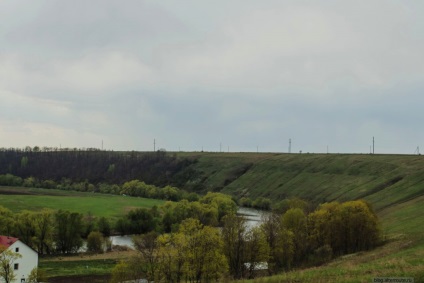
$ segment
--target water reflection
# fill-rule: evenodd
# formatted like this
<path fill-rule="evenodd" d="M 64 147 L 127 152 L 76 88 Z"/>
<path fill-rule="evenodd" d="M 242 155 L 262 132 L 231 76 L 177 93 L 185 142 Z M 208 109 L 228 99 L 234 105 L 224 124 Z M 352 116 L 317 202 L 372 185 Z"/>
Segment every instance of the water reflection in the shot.
<path fill-rule="evenodd" d="M 249 230 L 255 227 L 260 225 L 262 222 L 262 217 L 270 213 L 262 210 L 259 210 L 252 208 L 239 207 L 237 214 L 243 216 L 247 219 L 246 223 Z"/>

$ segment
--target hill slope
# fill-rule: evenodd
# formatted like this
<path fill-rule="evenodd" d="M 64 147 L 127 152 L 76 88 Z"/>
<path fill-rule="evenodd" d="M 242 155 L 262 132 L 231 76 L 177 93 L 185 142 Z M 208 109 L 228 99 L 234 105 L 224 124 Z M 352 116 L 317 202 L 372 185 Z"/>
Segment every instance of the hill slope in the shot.
<path fill-rule="evenodd" d="M 316 203 L 337 200 L 342 201 L 363 198 L 373 203 L 376 209 L 380 210 L 393 205 L 405 202 L 424 195 L 424 157 L 420 156 L 386 155 L 379 155 L 305 154 L 301 155 L 287 154 L 255 154 L 251 153 L 237 154 L 211 154 L 206 153 L 193 156 L 198 161 L 191 165 L 197 173 L 197 178 L 188 180 L 186 187 L 201 185 L 203 190 L 217 190 L 240 197 L 245 196 L 255 198 L 261 196 L 276 200 L 294 196 L 306 199 Z"/>

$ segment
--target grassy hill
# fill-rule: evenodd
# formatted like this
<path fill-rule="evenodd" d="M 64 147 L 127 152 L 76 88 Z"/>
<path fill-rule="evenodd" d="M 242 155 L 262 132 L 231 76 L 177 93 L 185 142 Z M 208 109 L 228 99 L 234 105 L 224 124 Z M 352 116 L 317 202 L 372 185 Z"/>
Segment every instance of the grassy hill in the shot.
<path fill-rule="evenodd" d="M 288 154 L 220 153 L 200 153 L 192 156 L 198 161 L 191 165 L 197 173 L 196 179 L 192 179 L 187 182 L 187 187 L 201 184 L 204 191 L 220 191 L 240 197 L 245 196 L 253 198 L 261 196 L 276 200 L 295 196 L 319 203 L 336 200 L 343 201 L 357 199 L 365 199 L 371 202 L 378 211 L 391 206 L 403 203 L 424 195 L 424 156 L 390 155 L 306 154 Z"/>

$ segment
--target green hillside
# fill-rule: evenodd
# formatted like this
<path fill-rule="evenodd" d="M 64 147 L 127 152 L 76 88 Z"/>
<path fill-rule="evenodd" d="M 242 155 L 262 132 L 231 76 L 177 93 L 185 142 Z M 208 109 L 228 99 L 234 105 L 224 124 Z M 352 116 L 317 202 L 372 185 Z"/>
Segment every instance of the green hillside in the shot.
<path fill-rule="evenodd" d="M 196 179 L 189 180 L 187 186 L 201 184 L 204 190 L 217 190 L 234 195 L 238 197 L 247 196 L 253 198 L 261 196 L 270 198 L 274 200 L 295 196 L 319 203 L 336 200 L 343 201 L 362 198 L 372 202 L 377 211 L 424 195 L 424 157 L 420 156 L 388 155 L 308 154 L 256 154 L 252 153 L 232 154 L 205 153 L 195 155 L 197 162 L 191 165 L 197 173 Z"/>

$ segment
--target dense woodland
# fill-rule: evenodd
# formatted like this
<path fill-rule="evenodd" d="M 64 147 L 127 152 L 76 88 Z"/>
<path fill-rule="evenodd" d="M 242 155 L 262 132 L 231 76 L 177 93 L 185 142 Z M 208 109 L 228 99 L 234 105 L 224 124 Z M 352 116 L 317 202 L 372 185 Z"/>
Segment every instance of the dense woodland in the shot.
<path fill-rule="evenodd" d="M 189 167 L 195 160 L 187 158 L 178 158 L 174 155 L 162 151 L 152 152 L 123 152 L 103 151 L 95 149 L 64 149 L 50 148 L 28 147 L 23 149 L 17 149 L 13 148 L 9 149 L 4 148 L 0 149 L 0 174 L 10 174 L 24 178 L 33 177 L 42 180 L 50 180 L 56 182 L 60 182 L 64 178 L 77 182 L 120 184 L 130 180 L 137 179 L 142 180 L 149 184 L 160 186 L 173 185 L 179 187 L 183 187 L 187 180 L 193 177 L 195 173 Z"/>

